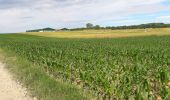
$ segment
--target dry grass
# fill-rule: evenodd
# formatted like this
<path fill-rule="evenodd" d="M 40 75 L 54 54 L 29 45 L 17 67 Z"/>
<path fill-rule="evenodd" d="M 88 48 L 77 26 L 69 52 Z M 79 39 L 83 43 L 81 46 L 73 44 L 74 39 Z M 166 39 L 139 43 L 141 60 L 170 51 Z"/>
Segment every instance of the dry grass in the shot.
<path fill-rule="evenodd" d="M 159 35 L 170 35 L 170 28 L 157 28 L 155 29 L 146 29 L 148 30 L 142 29 L 134 29 L 118 30 L 92 30 L 76 31 L 71 31 L 63 32 L 65 31 L 51 32 L 37 32 L 23 33 L 26 34 L 41 36 L 50 37 L 67 38 L 114 38 L 125 37 L 142 36 Z"/>

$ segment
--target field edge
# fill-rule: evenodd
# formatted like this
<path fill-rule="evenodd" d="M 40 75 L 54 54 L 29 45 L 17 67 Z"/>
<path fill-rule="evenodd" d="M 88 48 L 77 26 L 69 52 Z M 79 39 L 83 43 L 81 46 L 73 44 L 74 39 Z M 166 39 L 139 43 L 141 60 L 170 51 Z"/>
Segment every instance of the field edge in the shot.
<path fill-rule="evenodd" d="M 7 69 L 12 75 L 14 79 L 21 83 L 21 85 L 22 85 L 27 88 L 28 92 L 28 96 L 29 95 L 34 98 L 36 98 L 39 100 L 81 100 L 87 100 L 87 96 L 86 98 L 82 91 L 73 85 L 57 81 L 51 77 L 47 75 L 44 71 L 40 66 L 34 65 L 30 62 L 20 57 L 16 56 L 15 55 L 13 52 L 4 50 L 0 48 L 0 58 L 1 62 L 5 64 Z"/>

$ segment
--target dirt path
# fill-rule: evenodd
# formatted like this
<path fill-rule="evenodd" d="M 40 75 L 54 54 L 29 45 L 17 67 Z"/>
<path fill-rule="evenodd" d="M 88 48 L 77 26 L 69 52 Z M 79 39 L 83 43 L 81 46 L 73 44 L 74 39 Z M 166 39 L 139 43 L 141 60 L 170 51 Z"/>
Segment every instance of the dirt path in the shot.
<path fill-rule="evenodd" d="M 27 94 L 26 89 L 22 88 L 22 86 L 17 83 L 17 82 L 13 80 L 11 76 L 7 70 L 7 69 L 4 68 L 4 63 L 3 65 L 0 61 L 0 100 L 34 100 L 32 99 L 28 96 L 25 94 Z"/>

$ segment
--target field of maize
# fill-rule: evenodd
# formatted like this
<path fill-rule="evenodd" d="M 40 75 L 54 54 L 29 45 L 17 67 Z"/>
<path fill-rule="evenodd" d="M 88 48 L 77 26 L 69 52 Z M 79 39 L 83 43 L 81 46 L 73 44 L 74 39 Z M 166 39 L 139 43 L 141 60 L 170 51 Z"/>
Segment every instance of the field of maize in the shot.
<path fill-rule="evenodd" d="M 8 34 L 4 35 L 0 35 L 0 48 L 16 53 L 16 55 L 20 56 L 30 61 L 36 65 L 42 66 L 47 73 L 55 77 L 79 86 L 83 88 L 83 90 L 92 91 L 92 92 L 96 98 L 100 98 L 108 100 L 110 99 L 123 100 L 160 100 L 170 100 L 170 36 L 159 36 L 137 37 L 126 38 L 108 39 L 66 39 L 42 37 L 28 35 L 18 34 Z"/>

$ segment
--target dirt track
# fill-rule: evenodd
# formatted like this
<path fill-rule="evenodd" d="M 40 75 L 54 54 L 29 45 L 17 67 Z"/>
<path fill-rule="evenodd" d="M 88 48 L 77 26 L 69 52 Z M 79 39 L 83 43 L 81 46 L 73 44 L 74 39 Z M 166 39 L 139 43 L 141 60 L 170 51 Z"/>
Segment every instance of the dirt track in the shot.
<path fill-rule="evenodd" d="M 25 89 L 15 81 L 13 80 L 7 69 L 5 69 L 5 65 L 0 62 L 0 100 L 34 100 L 32 99 L 28 96 L 25 94 L 27 94 L 26 89 Z"/>

